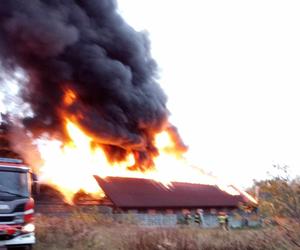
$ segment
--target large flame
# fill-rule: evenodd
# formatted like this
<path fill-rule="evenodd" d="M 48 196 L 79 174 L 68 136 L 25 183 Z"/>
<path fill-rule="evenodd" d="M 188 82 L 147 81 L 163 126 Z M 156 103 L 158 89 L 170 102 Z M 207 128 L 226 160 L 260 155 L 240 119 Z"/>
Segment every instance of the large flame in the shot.
<path fill-rule="evenodd" d="M 108 158 L 104 150 L 101 146 L 93 144 L 93 138 L 86 133 L 76 122 L 76 118 L 63 114 L 66 132 L 69 138 L 67 142 L 46 138 L 39 141 L 39 150 L 43 161 L 43 165 L 40 169 L 40 173 L 43 181 L 56 187 L 65 197 L 66 201 L 71 203 L 74 196 L 77 192 L 81 190 L 91 195 L 95 194 L 100 195 L 104 195 L 93 176 L 97 175 L 103 178 L 110 176 L 115 177 L 128 177 L 152 179 L 162 183 L 167 186 L 172 185 L 173 181 L 204 184 L 217 185 L 223 190 L 233 195 L 240 195 L 242 192 L 236 188 L 221 181 L 213 176 L 206 174 L 198 167 L 189 164 L 183 152 L 176 144 L 170 131 L 163 131 L 155 135 L 155 146 L 159 153 L 153 159 L 153 167 L 146 170 L 131 168 L 136 164 L 133 152 L 128 152 L 126 159 L 120 162 L 111 163 Z M 75 92 L 70 89 L 66 89 L 63 104 L 66 107 L 71 105 L 75 102 L 77 97 Z M 249 195 L 246 197 L 253 202 L 257 202 Z"/>
<path fill-rule="evenodd" d="M 93 139 L 86 134 L 77 124 L 69 119 L 66 119 L 66 129 L 70 139 L 66 144 L 56 140 L 51 140 L 47 139 L 40 142 L 40 151 L 44 164 L 41 168 L 41 175 L 43 180 L 59 189 L 64 195 L 66 200 L 71 203 L 74 195 L 81 190 L 87 193 L 101 195 L 101 191 L 93 176 L 97 175 L 103 178 L 110 176 L 128 177 L 153 179 L 166 185 L 171 185 L 172 181 L 217 185 L 233 195 L 240 194 L 237 190 L 219 181 L 214 177 L 206 174 L 199 168 L 188 164 L 183 155 L 175 150 L 174 144 L 168 132 L 164 131 L 156 135 L 155 142 L 157 148 L 159 152 L 158 156 L 154 159 L 155 166 L 148 171 L 132 170 L 129 168 L 135 163 L 133 155 L 129 153 L 126 160 L 118 163 L 110 163 L 107 158 L 103 149 L 99 146 L 92 146 Z"/>

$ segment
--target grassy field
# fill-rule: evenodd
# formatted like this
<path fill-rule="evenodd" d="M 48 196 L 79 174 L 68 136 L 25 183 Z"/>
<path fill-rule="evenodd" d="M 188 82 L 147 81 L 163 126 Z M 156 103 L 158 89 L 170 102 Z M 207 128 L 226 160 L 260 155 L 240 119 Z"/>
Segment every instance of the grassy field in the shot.
<path fill-rule="evenodd" d="M 210 230 L 206 230 L 187 226 L 175 228 L 141 228 L 129 222 L 118 223 L 96 213 L 85 213 L 79 212 L 67 217 L 43 216 L 37 216 L 36 220 L 38 241 L 34 249 L 39 250 L 63 250 L 68 249 L 83 250 L 87 249 L 104 250 L 169 250 L 173 249 L 180 250 L 214 250 L 259 249 L 263 250 L 274 249 L 300 249 L 300 229 L 299 225 L 295 225 L 288 227 L 270 226 L 263 229 L 251 230 L 232 230 L 228 232 L 222 231 L 218 229 Z"/>

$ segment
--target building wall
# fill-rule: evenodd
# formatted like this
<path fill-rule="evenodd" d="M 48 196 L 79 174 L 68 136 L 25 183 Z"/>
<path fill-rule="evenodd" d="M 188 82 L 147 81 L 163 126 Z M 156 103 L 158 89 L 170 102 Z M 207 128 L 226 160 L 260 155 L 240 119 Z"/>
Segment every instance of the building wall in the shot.
<path fill-rule="evenodd" d="M 169 227 L 173 227 L 177 225 L 177 215 L 175 214 L 147 214 L 135 213 L 127 214 L 121 213 L 123 214 L 112 214 L 113 218 L 117 221 L 126 221 L 135 223 L 142 226 L 150 226 Z"/>
<path fill-rule="evenodd" d="M 149 226 L 170 227 L 174 227 L 180 225 L 186 225 L 181 219 L 181 217 L 176 214 L 158 214 L 136 213 L 128 213 L 130 214 L 123 213 L 117 214 L 112 214 L 113 218 L 117 221 L 126 221 L 135 223 L 142 226 Z M 203 216 L 203 222 L 201 226 L 193 222 L 189 223 L 189 226 L 196 226 L 204 228 L 215 228 L 219 227 L 217 215 L 211 215 L 207 214 Z M 229 226 L 232 228 L 239 228 L 243 227 L 243 219 L 238 219 L 231 215 L 229 218 Z M 259 226 L 259 220 L 249 220 L 248 225 L 252 227 Z"/>
<path fill-rule="evenodd" d="M 113 214 L 114 218 L 118 220 L 128 220 L 144 226 L 165 226 L 167 227 L 181 225 L 201 226 L 194 222 L 194 215 L 197 209 L 144 209 L 140 210 L 136 209 L 131 209 L 127 210 L 123 210 L 120 214 L 120 210 Z M 218 211 L 225 211 L 229 217 L 229 226 L 232 228 L 240 228 L 246 225 L 251 226 L 259 226 L 259 219 L 256 213 L 245 213 L 237 209 L 227 209 L 223 208 L 221 209 L 207 209 L 201 213 L 202 221 L 201 227 L 206 228 L 215 228 L 219 227 L 218 218 Z M 191 220 L 187 221 L 185 215 L 188 211 L 191 215 Z"/>

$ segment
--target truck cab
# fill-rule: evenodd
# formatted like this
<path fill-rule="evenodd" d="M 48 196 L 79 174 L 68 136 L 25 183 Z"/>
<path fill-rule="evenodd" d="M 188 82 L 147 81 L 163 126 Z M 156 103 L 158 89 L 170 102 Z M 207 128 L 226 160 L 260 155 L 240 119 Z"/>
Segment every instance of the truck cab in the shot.
<path fill-rule="evenodd" d="M 19 249 L 31 249 L 33 244 L 35 243 L 35 227 L 33 222 L 34 208 L 34 201 L 31 194 L 32 180 L 32 175 L 30 169 L 23 164 L 21 160 L 6 158 L 0 158 L 0 247 L 12 248 L 16 247 Z"/>

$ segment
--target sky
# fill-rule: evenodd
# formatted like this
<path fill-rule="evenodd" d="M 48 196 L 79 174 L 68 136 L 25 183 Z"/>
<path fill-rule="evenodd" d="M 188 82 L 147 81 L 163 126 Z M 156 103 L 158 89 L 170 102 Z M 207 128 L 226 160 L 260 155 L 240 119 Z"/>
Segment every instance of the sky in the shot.
<path fill-rule="evenodd" d="M 273 164 L 289 165 L 292 176 L 300 174 L 300 121 L 299 117 L 300 101 L 300 1 L 254 0 L 250 1 L 216 0 L 205 1 L 199 0 L 119 0 L 119 10 L 122 16 L 138 31 L 146 30 L 149 34 L 152 46 L 152 53 L 159 66 L 160 72 L 160 83 L 169 97 L 168 106 L 172 114 L 170 119 L 178 128 L 184 140 L 189 146 L 188 158 L 205 170 L 227 180 L 245 187 L 251 185 L 253 179 L 262 179 L 268 177 L 267 171 L 273 171 Z"/>

